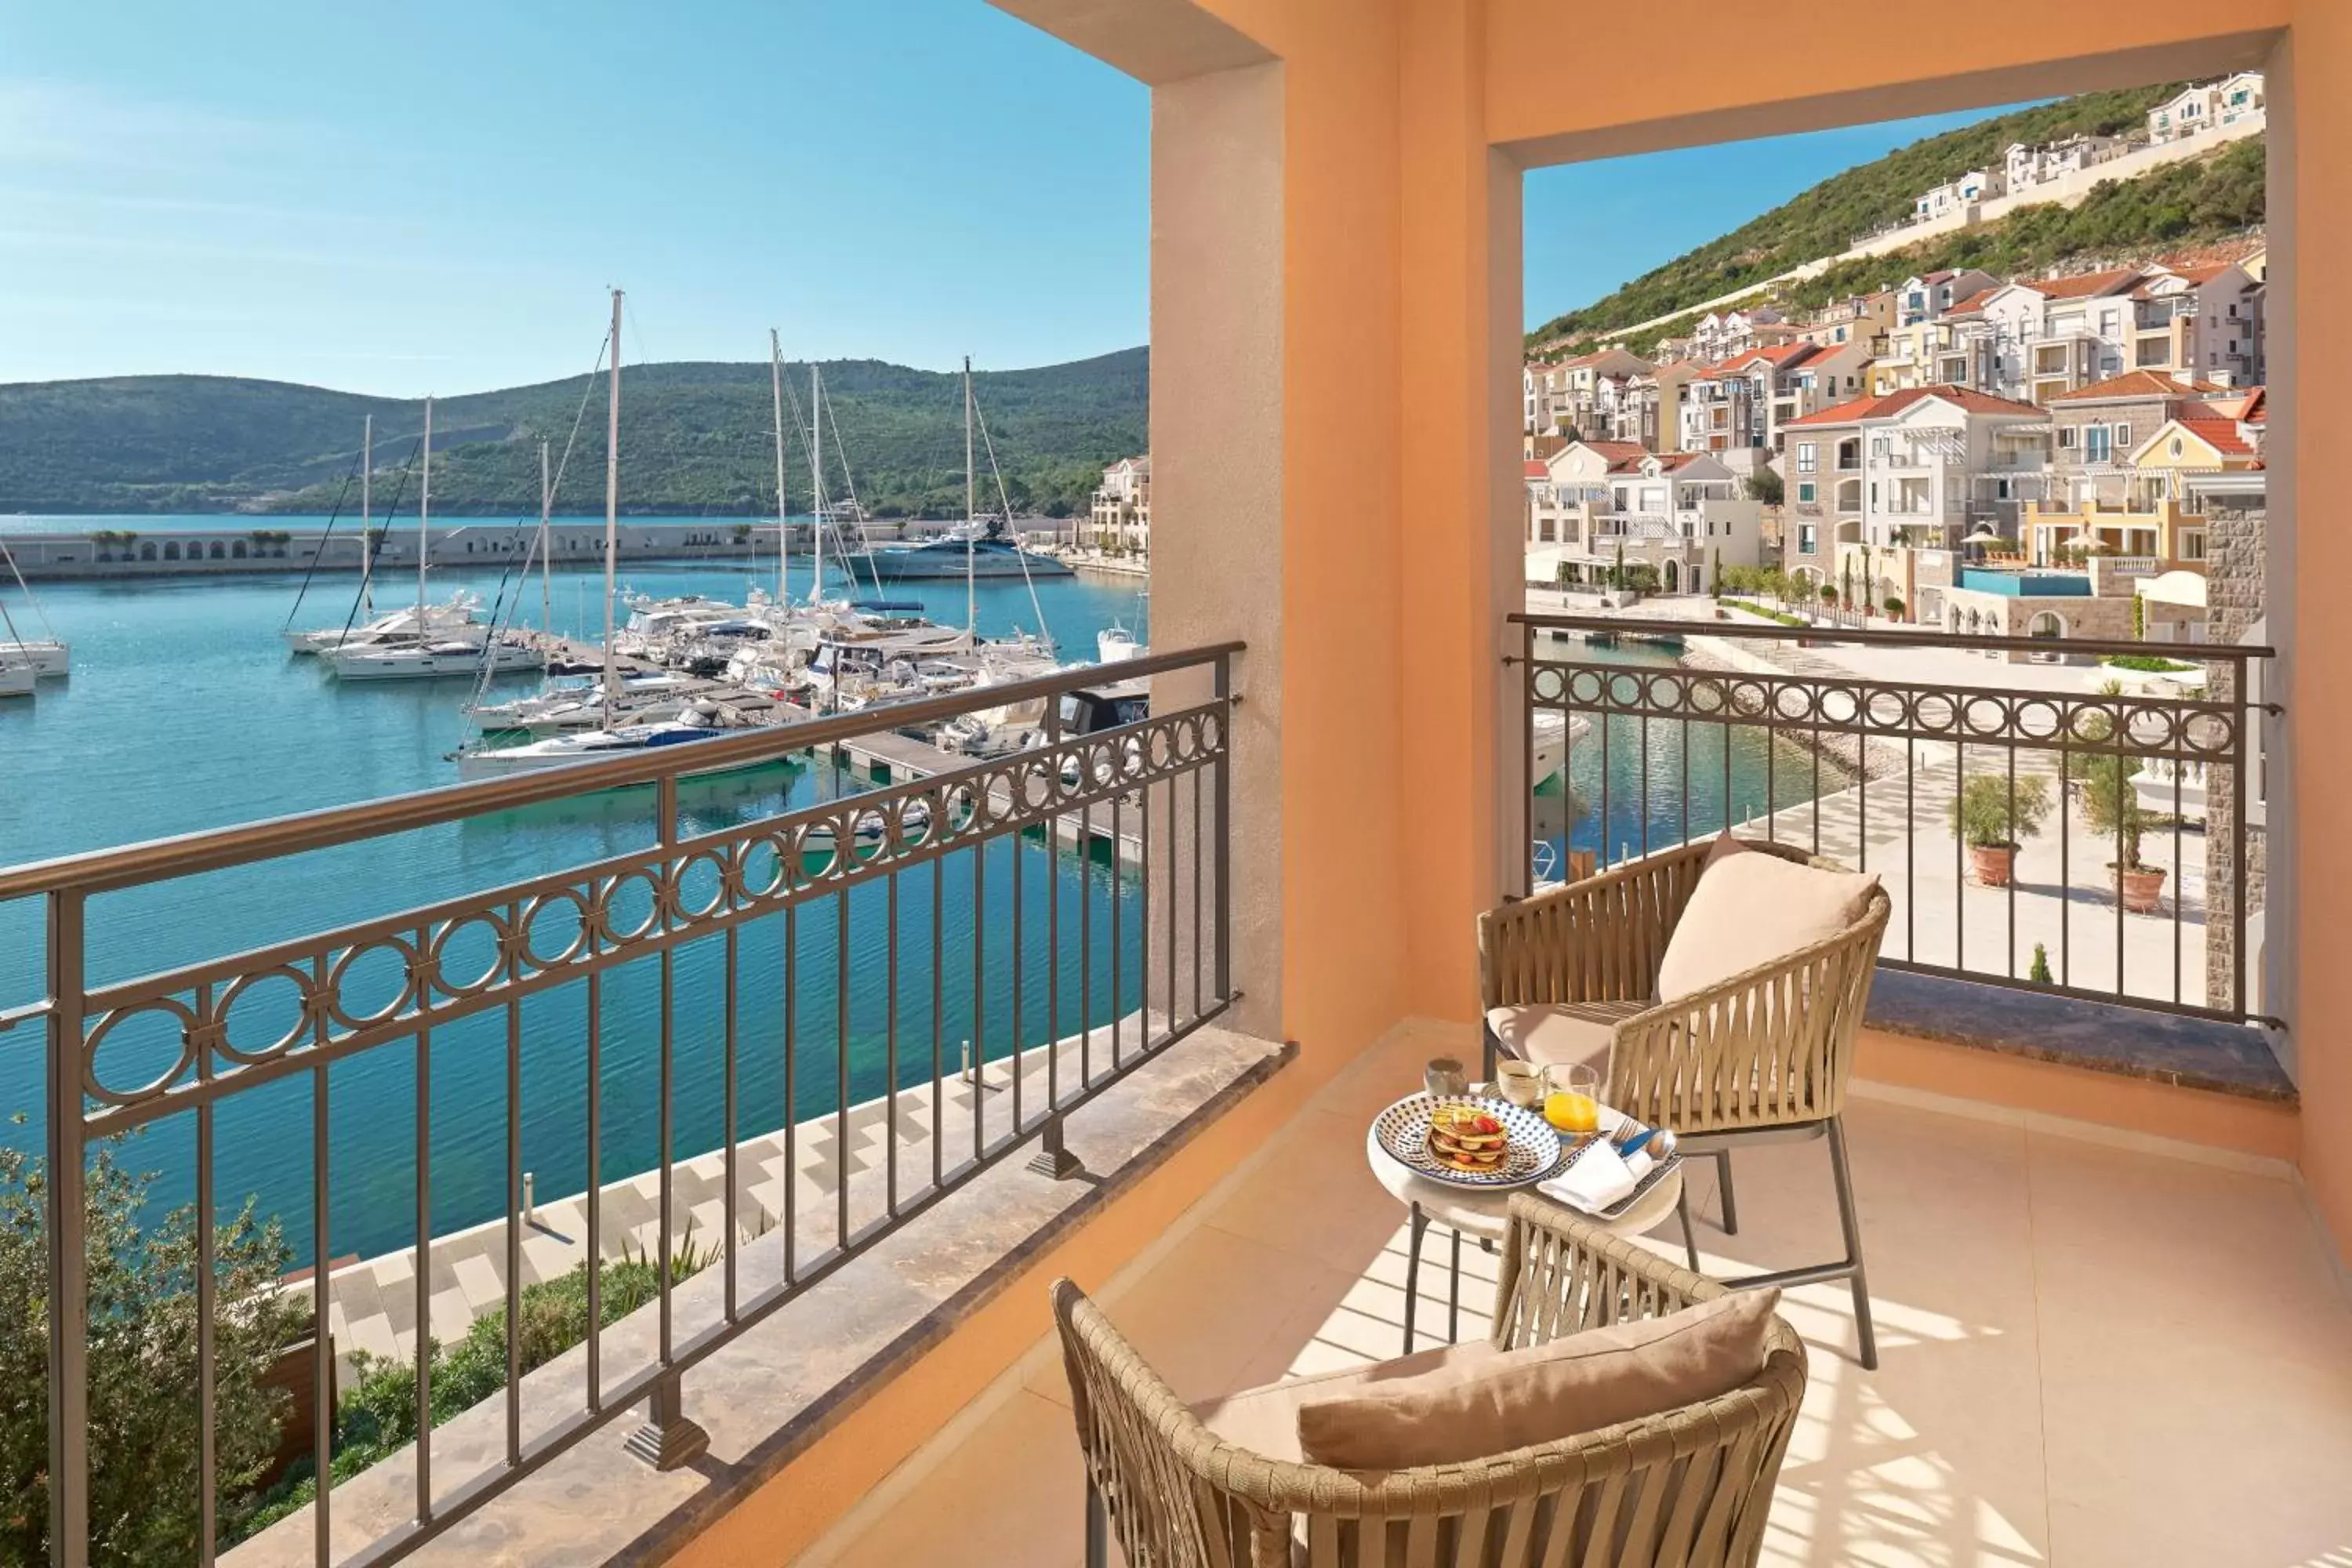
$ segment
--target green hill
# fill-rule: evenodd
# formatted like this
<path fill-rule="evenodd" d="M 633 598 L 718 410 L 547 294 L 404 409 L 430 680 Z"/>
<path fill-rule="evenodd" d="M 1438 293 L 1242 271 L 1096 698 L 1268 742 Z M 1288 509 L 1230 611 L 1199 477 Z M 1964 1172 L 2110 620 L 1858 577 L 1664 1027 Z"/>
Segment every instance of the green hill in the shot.
<path fill-rule="evenodd" d="M 356 458 L 363 415 L 375 416 L 379 497 L 408 458 L 422 426 L 423 405 L 268 381 L 173 375 L 0 385 L 0 512 L 327 511 Z M 760 515 L 774 506 L 770 370 L 766 363 L 682 363 L 625 366 L 621 444 L 623 510 L 635 515 Z M 1138 348 L 1073 363 L 975 374 L 976 393 L 1015 508 L 1060 514 L 1083 509 L 1105 463 L 1145 449 L 1149 351 Z M 960 377 L 870 361 L 835 361 L 822 365 L 833 424 L 826 433 L 829 490 L 838 499 L 845 472 L 868 509 L 881 515 L 961 515 L 964 468 Z M 537 510 L 539 440 L 564 448 L 586 384 L 575 379 L 436 400 L 435 512 L 504 516 Z M 593 512 L 603 508 L 604 405 L 597 383 L 557 500 L 560 511 Z M 804 444 L 790 449 L 788 480 L 797 508 L 809 500 Z M 789 383 L 807 404 L 807 366 L 787 365 Z"/>
<path fill-rule="evenodd" d="M 1919 195 L 1975 167 L 1998 166 L 2011 142 L 2042 143 L 2076 133 L 2116 134 L 2143 126 L 2147 109 L 2179 92 L 2184 84 L 2168 83 L 2137 89 L 2088 94 L 1996 117 L 1916 142 L 1837 174 L 1736 229 L 1645 274 L 1591 304 L 1555 318 L 1528 334 L 1530 345 L 1592 336 L 1679 311 L 1847 248 L 1856 237 L 1909 216 Z M 2059 209 L 2030 208 L 1980 229 L 1940 237 L 1928 247 L 2013 227 L 2021 237 L 2014 266 L 2026 270 L 2068 258 L 2060 240 L 2087 250 L 2215 237 L 2261 220 L 2263 153 L 2259 142 L 2237 143 L 2220 157 L 2169 167 L 2116 189 L 2163 186 L 2162 198 L 2093 197 L 2077 213 L 2099 204 L 2103 213 L 2071 235 L 2042 214 L 2068 217 Z M 1843 291 L 1874 287 L 1910 270 L 1905 252 L 1847 265 L 1866 280 L 1843 282 Z M 2183 195 L 2203 171 L 2225 165 L 2226 190 Z M 1825 279 L 1806 290 L 1825 300 L 1838 284 Z M 1964 258 L 1996 271 L 1990 260 Z"/>

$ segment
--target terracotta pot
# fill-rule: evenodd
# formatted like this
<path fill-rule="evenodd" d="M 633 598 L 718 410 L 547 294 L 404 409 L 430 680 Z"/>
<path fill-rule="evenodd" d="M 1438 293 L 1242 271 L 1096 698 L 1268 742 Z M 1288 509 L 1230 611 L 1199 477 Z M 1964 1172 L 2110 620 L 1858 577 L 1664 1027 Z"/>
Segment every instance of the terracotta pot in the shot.
<path fill-rule="evenodd" d="M 2161 913 L 2161 893 L 2167 871 L 2161 868 L 2139 868 L 2132 869 L 2120 869 L 2117 873 L 2122 904 L 2126 912 L 2147 914 Z"/>
<path fill-rule="evenodd" d="M 2008 887 L 2011 883 L 2016 849 L 2014 846 L 1980 846 L 1972 844 L 1967 847 L 1972 878 L 1979 885 L 1990 887 Z"/>

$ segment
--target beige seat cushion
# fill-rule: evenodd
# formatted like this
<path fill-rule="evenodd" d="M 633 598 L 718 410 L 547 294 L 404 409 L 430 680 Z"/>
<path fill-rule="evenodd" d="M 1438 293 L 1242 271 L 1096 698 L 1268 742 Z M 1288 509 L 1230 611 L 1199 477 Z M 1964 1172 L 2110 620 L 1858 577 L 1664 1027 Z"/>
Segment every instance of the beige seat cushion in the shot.
<path fill-rule="evenodd" d="M 1533 1004 L 1491 1008 L 1486 1014 L 1486 1022 L 1506 1052 L 1539 1066 L 1589 1065 L 1606 1077 L 1615 1024 L 1644 1009 L 1645 1003 L 1601 1003 L 1594 1004 Z"/>
<path fill-rule="evenodd" d="M 1658 973 L 1659 999 L 1669 1002 L 1698 992 L 1835 935 L 1862 918 L 1878 881 L 1876 874 L 1855 874 L 1801 865 L 1768 854 L 1746 851 L 1712 858 L 1697 881 L 1667 944 Z"/>
<path fill-rule="evenodd" d="M 1193 1411 L 1211 1431 L 1226 1441 L 1265 1458 L 1295 1463 L 1304 1462 L 1299 1443 L 1299 1408 L 1304 1400 L 1342 1397 L 1371 1385 L 1375 1379 L 1430 1377 L 1451 1370 L 1456 1375 L 1498 1354 L 1488 1341 L 1482 1340 L 1412 1353 L 1385 1363 L 1293 1379 L 1194 1405 Z"/>
<path fill-rule="evenodd" d="M 1449 1360 L 1407 1372 L 1404 1363 L 1385 1363 L 1348 1383 L 1304 1390 L 1297 1397 L 1297 1447 L 1307 1461 L 1349 1470 L 1392 1470 L 1482 1458 L 1673 1410 L 1730 1392 L 1759 1374 L 1778 1291 L 1734 1292 L 1664 1317 L 1637 1320 L 1563 1337 L 1542 1345 Z"/>

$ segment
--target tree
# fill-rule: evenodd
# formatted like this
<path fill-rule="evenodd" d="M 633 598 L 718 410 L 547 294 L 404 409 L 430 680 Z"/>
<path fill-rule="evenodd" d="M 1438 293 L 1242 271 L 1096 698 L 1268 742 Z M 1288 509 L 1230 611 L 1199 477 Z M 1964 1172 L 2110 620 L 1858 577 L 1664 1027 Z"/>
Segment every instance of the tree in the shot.
<path fill-rule="evenodd" d="M 1622 539 L 1616 545 L 1613 568 L 1612 574 L 1612 585 L 1621 589 L 1627 586 L 1625 552 Z"/>
<path fill-rule="evenodd" d="M 2087 825 L 2095 836 L 2114 840 L 2117 847 L 2117 866 L 2124 870 L 2143 869 L 2139 850 L 2150 815 L 2142 807 L 2133 778 L 2142 766 L 2142 759 L 2123 751 L 2110 749 L 2074 752 L 2070 759 L 2070 775 L 2083 784 L 2082 802 Z M 2116 714 L 2105 710 L 2085 710 L 2078 715 L 2073 727 L 2077 742 L 2088 747 L 2113 747 L 2117 736 Z M 2110 679 L 2100 688 L 2104 696 L 2121 698 L 2121 683 Z"/>
<path fill-rule="evenodd" d="M 88 1170 L 86 1251 L 89 1315 L 89 1559 L 94 1563 L 145 1568 L 194 1561 L 199 1523 L 196 1283 L 199 1267 L 195 1209 L 185 1205 L 150 1224 L 145 1212 L 153 1178 L 124 1168 L 118 1139 L 97 1146 Z M 290 1257 L 277 1221 L 259 1222 L 250 1203 L 233 1218 L 215 1225 L 214 1239 L 216 1487 L 223 1538 L 232 1537 L 276 1449 L 288 1395 L 260 1381 L 281 1350 L 309 1328 L 308 1297 L 274 1289 Z M 47 1560 L 47 1321 L 46 1225 L 49 1189 L 45 1163 L 18 1150 L 0 1149 L 0 1562 L 32 1563 Z"/>
<path fill-rule="evenodd" d="M 1748 488 L 1750 497 L 1767 505 L 1778 506 L 1784 503 L 1785 488 L 1781 474 L 1769 467 L 1759 465 L 1748 478 Z"/>

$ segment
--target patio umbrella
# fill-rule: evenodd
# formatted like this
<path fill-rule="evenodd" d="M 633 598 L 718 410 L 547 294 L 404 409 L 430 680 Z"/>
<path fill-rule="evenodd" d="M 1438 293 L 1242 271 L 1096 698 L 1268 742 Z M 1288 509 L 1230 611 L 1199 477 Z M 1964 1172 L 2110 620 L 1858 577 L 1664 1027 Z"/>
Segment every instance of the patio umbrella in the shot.
<path fill-rule="evenodd" d="M 2002 542 L 2006 537 L 1981 524 L 1975 531 L 1964 536 L 1963 542 Z"/>

